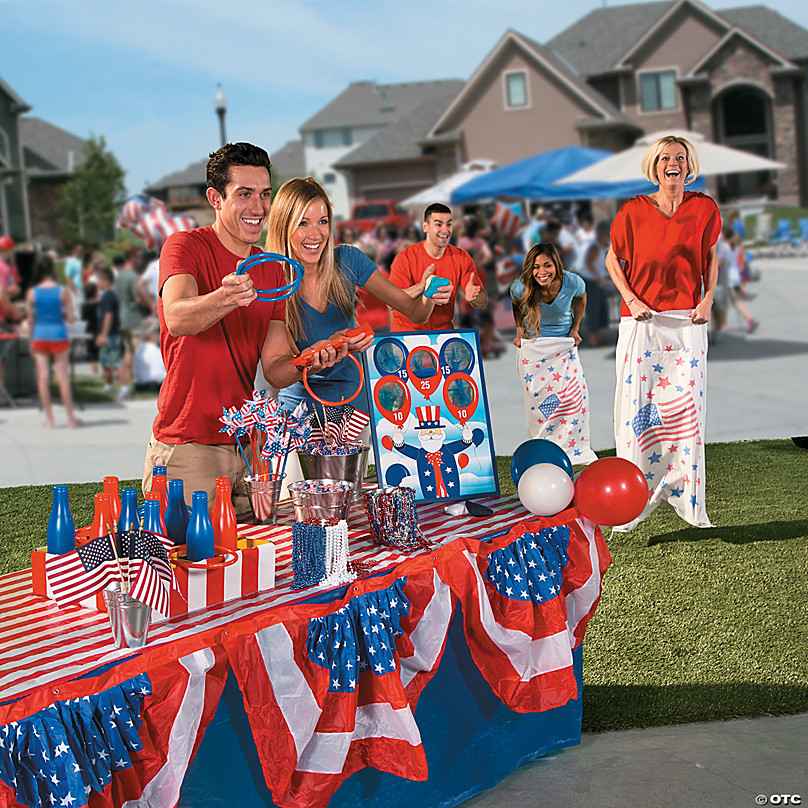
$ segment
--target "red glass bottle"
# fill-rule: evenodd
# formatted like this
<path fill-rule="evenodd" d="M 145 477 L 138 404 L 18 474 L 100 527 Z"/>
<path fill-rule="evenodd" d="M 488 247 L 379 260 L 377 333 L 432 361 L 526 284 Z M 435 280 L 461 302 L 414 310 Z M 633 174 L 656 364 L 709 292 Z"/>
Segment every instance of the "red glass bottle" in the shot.
<path fill-rule="evenodd" d="M 111 514 L 109 495 L 104 493 L 98 493 L 94 495 L 94 516 L 89 535 L 89 539 L 93 539 L 108 534 L 110 530 L 114 528 L 114 524 Z"/>
<path fill-rule="evenodd" d="M 166 474 L 153 474 L 151 489 L 151 493 L 158 493 L 161 504 L 161 519 L 164 519 L 168 502 L 167 479 Z"/>
<path fill-rule="evenodd" d="M 211 520 L 214 532 L 214 538 L 216 546 L 235 551 L 237 547 L 237 527 L 235 510 L 232 503 L 231 486 L 229 478 L 220 476 L 216 481 L 215 499 L 211 512 Z"/>
<path fill-rule="evenodd" d="M 110 510 L 113 520 L 113 524 L 117 524 L 121 511 L 121 500 L 119 490 L 119 478 L 115 476 L 106 476 L 103 481 L 103 492 L 109 496 L 110 506 Z"/>

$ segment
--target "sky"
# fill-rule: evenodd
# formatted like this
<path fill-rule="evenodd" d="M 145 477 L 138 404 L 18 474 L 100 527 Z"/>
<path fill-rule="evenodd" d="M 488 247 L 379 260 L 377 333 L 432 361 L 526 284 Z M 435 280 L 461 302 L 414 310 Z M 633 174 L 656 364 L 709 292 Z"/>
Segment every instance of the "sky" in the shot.
<path fill-rule="evenodd" d="M 441 2 L 374 0 L 141 0 L 135 3 L 111 3 L 107 0 L 0 0 L 0 76 L 31 108 L 31 113 L 82 138 L 102 135 L 124 169 L 129 194 L 204 157 L 220 145 L 218 120 L 212 102 L 219 83 L 228 99 L 226 123 L 228 141 L 247 140 L 272 150 L 299 136 L 298 127 L 354 81 L 402 82 L 429 79 L 468 78 L 509 27 L 543 43 L 594 9 L 607 4 L 602 0 L 446 0 Z M 767 6 L 808 29 L 808 4 L 803 0 L 768 0 Z M 712 0 L 707 5 L 716 10 L 745 4 Z"/>

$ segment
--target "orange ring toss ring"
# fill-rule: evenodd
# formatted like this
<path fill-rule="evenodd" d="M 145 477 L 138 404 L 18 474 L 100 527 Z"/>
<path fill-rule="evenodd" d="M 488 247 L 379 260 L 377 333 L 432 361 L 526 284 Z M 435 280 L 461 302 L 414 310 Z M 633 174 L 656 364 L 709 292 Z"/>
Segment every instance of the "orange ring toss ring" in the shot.
<path fill-rule="evenodd" d="M 349 403 L 355 399 L 363 389 L 364 383 L 364 372 L 362 364 L 355 355 L 349 353 L 346 357 L 353 360 L 359 371 L 359 383 L 357 389 L 351 397 L 340 401 L 329 401 L 322 398 L 315 394 L 311 388 L 308 381 L 308 375 L 309 365 L 307 364 L 303 370 L 303 383 L 306 389 L 313 399 L 324 406 L 338 407 Z"/>
<path fill-rule="evenodd" d="M 192 562 L 184 557 L 178 557 L 180 552 L 187 552 L 186 544 L 175 546 L 169 550 L 168 554 L 171 560 L 175 565 L 192 569 L 202 569 L 209 570 L 227 567 L 235 564 L 238 560 L 238 555 L 236 551 L 219 546 L 213 547 L 216 553 L 215 557 L 199 562 Z M 224 556 L 222 560 L 218 560 L 218 556 Z"/>

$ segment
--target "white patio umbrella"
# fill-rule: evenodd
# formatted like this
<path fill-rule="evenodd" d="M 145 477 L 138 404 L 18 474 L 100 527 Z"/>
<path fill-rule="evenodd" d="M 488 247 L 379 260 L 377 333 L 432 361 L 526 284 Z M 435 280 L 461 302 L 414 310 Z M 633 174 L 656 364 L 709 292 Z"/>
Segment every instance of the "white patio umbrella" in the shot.
<path fill-rule="evenodd" d="M 439 202 L 448 205 L 450 201 L 451 192 L 462 185 L 486 172 L 497 168 L 497 164 L 490 160 L 482 158 L 463 163 L 459 172 L 435 184 L 398 203 L 405 207 L 424 207 L 435 202 Z"/>
<path fill-rule="evenodd" d="M 705 139 L 703 135 L 694 132 L 666 130 L 647 135 L 639 139 L 635 145 L 559 180 L 554 184 L 564 184 L 590 182 L 612 182 L 638 180 L 643 178 L 641 167 L 642 158 L 650 145 L 659 138 L 669 134 L 674 134 L 689 140 L 697 151 L 701 165 L 701 175 L 705 176 L 755 171 L 778 170 L 788 168 L 784 164 L 743 151 L 714 143 Z"/>

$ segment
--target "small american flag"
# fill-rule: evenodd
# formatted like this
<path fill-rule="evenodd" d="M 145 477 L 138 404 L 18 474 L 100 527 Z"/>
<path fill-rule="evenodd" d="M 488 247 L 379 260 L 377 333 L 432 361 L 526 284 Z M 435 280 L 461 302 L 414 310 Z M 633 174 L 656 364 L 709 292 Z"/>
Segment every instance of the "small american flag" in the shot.
<path fill-rule="evenodd" d="M 94 539 L 73 551 L 53 558 L 48 558 L 46 562 L 46 574 L 55 598 L 60 607 L 75 604 L 101 590 L 111 583 L 120 580 L 119 568 L 116 562 L 110 536 L 106 535 Z"/>
<path fill-rule="evenodd" d="M 692 396 L 687 391 L 678 397 L 667 402 L 658 404 L 650 403 L 642 407 L 632 421 L 632 428 L 638 440 L 638 448 L 642 452 L 663 441 L 691 438 L 698 435 L 699 427 L 697 413 Z"/>
<path fill-rule="evenodd" d="M 128 572 L 131 583 L 130 593 L 132 597 L 150 606 L 163 615 L 168 617 L 169 601 L 169 590 L 176 587 L 176 582 L 165 544 L 169 539 L 163 539 L 147 531 L 136 530 L 122 533 L 121 538 L 124 552 L 128 557 Z"/>
<path fill-rule="evenodd" d="M 545 398 L 538 408 L 546 420 L 580 412 L 583 402 L 583 395 L 577 377 L 573 377 L 568 385 L 557 394 L 553 393 Z"/>

